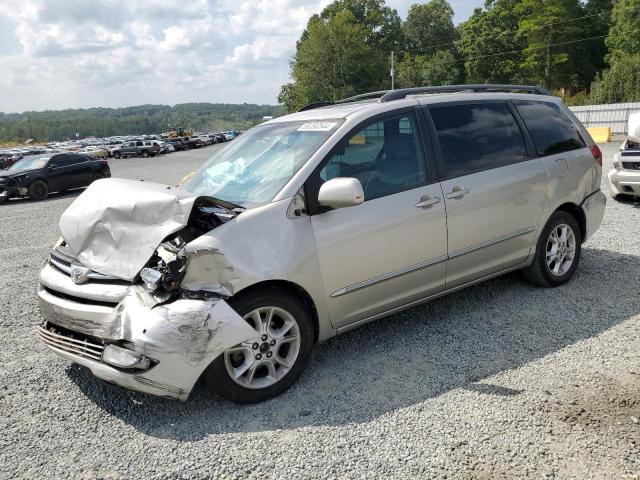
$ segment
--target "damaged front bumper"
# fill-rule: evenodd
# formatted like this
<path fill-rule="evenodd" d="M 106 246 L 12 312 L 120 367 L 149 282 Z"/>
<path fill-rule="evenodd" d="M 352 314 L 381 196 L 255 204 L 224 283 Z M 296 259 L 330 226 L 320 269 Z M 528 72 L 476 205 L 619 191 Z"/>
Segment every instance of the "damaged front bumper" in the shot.
<path fill-rule="evenodd" d="M 210 363 L 227 349 L 256 336 L 255 332 L 223 299 L 180 299 L 167 303 L 159 303 L 141 287 L 123 282 L 74 284 L 69 276 L 46 261 L 40 273 L 39 302 L 44 323 L 39 330 L 40 337 L 51 350 L 62 357 L 89 368 L 95 376 L 123 387 L 156 395 L 186 400 L 195 383 Z M 130 358 L 139 358 L 140 362 L 133 362 L 133 368 L 115 367 L 113 358 L 105 354 L 106 350 L 131 352 Z"/>

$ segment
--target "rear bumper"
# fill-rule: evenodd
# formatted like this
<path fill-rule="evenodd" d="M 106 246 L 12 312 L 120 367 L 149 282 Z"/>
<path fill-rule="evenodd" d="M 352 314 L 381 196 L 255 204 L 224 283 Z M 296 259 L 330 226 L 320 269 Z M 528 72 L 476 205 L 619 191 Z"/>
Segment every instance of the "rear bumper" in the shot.
<path fill-rule="evenodd" d="M 89 368 L 95 376 L 126 388 L 166 397 L 186 400 L 195 383 L 207 366 L 225 350 L 255 336 L 255 331 L 222 299 L 201 300 L 181 299 L 160 306 L 143 288 L 133 285 L 122 285 L 99 282 L 77 285 L 66 275 L 45 262 L 40 275 L 39 302 L 44 324 L 38 332 L 41 339 L 57 355 Z M 133 351 L 152 360 L 152 366 L 144 371 L 134 371 L 113 367 L 102 360 L 102 351 L 107 344 L 115 344 Z"/>
<path fill-rule="evenodd" d="M 640 171 L 618 170 L 614 168 L 609 171 L 607 175 L 608 184 L 612 195 L 626 194 L 631 195 L 640 196 Z"/>
<path fill-rule="evenodd" d="M 601 225 L 604 215 L 606 204 L 606 197 L 602 191 L 598 190 L 586 198 L 581 205 L 585 214 L 586 222 L 586 231 L 584 240 L 586 240 L 593 235 Z"/>

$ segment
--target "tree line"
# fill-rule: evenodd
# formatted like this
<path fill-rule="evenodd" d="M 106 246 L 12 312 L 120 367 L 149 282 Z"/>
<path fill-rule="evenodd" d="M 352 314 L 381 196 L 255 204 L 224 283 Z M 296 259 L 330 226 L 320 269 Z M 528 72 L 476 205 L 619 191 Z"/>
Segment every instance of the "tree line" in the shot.
<path fill-rule="evenodd" d="M 63 140 L 70 138 L 74 139 L 77 132 L 81 138 L 92 136 L 103 137 L 119 135 L 137 135 L 159 133 L 175 127 L 183 127 L 204 131 L 218 131 L 230 129 L 244 130 L 261 122 L 264 116 L 277 116 L 282 114 L 282 107 L 266 105 L 238 104 L 185 103 L 173 106 L 163 105 L 146 105 L 121 108 L 98 108 L 16 113 L 0 113 L 0 142 L 21 141 L 31 138 L 41 141 Z"/>
<path fill-rule="evenodd" d="M 406 87 L 468 83 L 504 83 L 541 85 L 564 97 L 568 104 L 603 103 L 640 101 L 640 0 L 486 0 L 484 7 L 476 9 L 469 19 L 455 26 L 453 22 L 454 11 L 447 0 L 435 0 L 411 6 L 405 21 L 382 0 L 337 0 L 309 19 L 307 26 L 297 43 L 295 55 L 291 61 L 291 82 L 282 86 L 278 101 L 290 112 L 310 103 L 335 100 L 366 92 L 389 89 L 392 51 L 395 62 L 395 87 Z"/>

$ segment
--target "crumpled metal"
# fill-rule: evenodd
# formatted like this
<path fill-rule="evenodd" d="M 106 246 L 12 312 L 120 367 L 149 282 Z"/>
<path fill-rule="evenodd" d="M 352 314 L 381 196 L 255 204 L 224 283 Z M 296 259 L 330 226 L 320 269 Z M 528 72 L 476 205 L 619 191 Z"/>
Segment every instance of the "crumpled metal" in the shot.
<path fill-rule="evenodd" d="M 190 192 L 161 184 L 115 178 L 94 181 L 71 205 L 62 215 L 59 225 L 63 238 L 82 264 L 98 272 L 131 282 L 153 255 L 159 244 L 167 237 L 183 228 L 187 223 L 194 204 L 198 197 Z"/>

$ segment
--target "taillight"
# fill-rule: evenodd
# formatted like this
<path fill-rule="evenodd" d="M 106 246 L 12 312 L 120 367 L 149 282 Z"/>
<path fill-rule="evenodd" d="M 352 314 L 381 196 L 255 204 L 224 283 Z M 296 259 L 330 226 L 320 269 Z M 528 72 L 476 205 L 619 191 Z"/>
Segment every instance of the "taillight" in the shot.
<path fill-rule="evenodd" d="M 591 153 L 599 166 L 602 166 L 602 153 L 598 146 L 595 144 L 590 147 L 590 149 Z"/>

